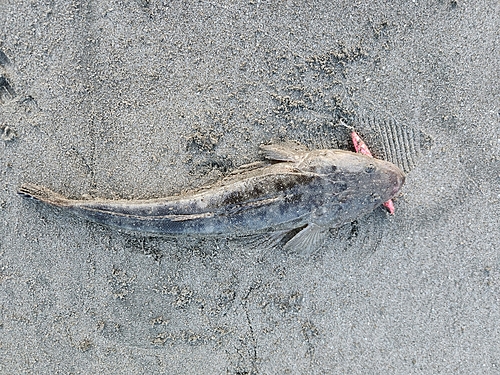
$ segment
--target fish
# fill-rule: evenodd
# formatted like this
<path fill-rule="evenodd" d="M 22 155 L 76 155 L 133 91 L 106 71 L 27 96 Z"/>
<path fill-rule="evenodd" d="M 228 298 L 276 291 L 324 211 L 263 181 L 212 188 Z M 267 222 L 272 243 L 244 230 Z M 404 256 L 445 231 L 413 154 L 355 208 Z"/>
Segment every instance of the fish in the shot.
<path fill-rule="evenodd" d="M 351 138 L 356 152 L 359 153 L 366 155 L 370 157 L 374 157 L 366 144 L 358 134 L 353 130 L 351 132 Z M 392 199 L 389 200 L 383 203 L 383 206 L 388 210 L 391 215 L 395 215 L 395 208 Z"/>
<path fill-rule="evenodd" d="M 405 181 L 405 176 L 401 169 L 391 162 L 377 159 L 358 153 L 337 149 L 319 149 L 311 150 L 299 145 L 288 143 L 260 145 L 263 160 L 244 165 L 213 185 L 178 195 L 162 198 L 135 200 L 70 199 L 45 187 L 28 183 L 18 189 L 19 194 L 63 209 L 88 220 L 127 232 L 138 232 L 153 235 L 178 236 L 182 235 L 199 236 L 222 236 L 227 237 L 263 234 L 280 243 L 285 251 L 310 254 L 322 244 L 330 228 L 336 228 L 369 213 L 399 193 Z"/>

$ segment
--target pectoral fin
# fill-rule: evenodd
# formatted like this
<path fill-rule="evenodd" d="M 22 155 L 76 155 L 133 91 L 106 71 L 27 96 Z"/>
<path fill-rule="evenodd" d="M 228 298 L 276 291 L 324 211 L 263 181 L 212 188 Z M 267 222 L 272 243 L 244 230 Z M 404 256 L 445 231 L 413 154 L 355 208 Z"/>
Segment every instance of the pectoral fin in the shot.
<path fill-rule="evenodd" d="M 291 162 L 299 160 L 301 155 L 308 150 L 305 147 L 295 143 L 288 142 L 288 143 L 279 144 L 263 145 L 259 146 L 264 157 L 269 160 L 288 162 Z"/>
<path fill-rule="evenodd" d="M 323 227 L 311 223 L 308 224 L 283 245 L 283 249 L 288 252 L 292 252 L 297 253 L 304 257 L 308 257 L 316 250 L 321 246 L 326 238 L 327 230 Z"/>
<path fill-rule="evenodd" d="M 250 246 L 255 247 L 260 247 L 269 250 L 283 250 L 289 253 L 295 253 L 305 258 L 309 257 L 312 253 L 320 247 L 326 238 L 328 231 L 326 228 L 313 224 L 308 224 L 292 230 L 281 230 L 270 233 L 257 234 L 245 237 L 245 243 Z"/>

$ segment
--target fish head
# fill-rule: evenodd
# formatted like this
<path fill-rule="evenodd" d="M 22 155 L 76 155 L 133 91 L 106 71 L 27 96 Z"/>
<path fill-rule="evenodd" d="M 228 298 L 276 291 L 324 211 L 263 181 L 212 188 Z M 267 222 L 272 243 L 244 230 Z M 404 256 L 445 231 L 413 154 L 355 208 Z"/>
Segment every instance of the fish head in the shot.
<path fill-rule="evenodd" d="M 379 205 L 392 198 L 400 192 L 405 180 L 404 173 L 393 163 L 357 153 L 341 150 L 316 150 L 310 152 L 301 162 L 299 167 L 302 171 L 316 174 L 322 177 L 325 182 L 324 187 L 328 190 L 328 182 L 334 185 L 340 200 L 346 203 L 344 209 L 349 209 L 349 205 L 353 206 L 355 212 L 358 205 L 368 211 L 372 210 Z M 343 190 L 339 192 L 338 186 Z"/>

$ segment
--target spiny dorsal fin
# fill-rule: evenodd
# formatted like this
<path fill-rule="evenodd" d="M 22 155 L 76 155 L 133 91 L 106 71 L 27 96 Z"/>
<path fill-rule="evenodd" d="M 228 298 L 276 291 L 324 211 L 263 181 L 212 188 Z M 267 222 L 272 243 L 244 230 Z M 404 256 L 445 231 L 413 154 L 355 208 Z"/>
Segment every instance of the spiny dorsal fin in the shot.
<path fill-rule="evenodd" d="M 266 159 L 270 160 L 288 162 L 298 161 L 303 153 L 307 152 L 307 149 L 303 146 L 299 144 L 291 142 L 286 142 L 286 143 L 266 145 L 261 145 L 260 148 L 263 155 Z"/>

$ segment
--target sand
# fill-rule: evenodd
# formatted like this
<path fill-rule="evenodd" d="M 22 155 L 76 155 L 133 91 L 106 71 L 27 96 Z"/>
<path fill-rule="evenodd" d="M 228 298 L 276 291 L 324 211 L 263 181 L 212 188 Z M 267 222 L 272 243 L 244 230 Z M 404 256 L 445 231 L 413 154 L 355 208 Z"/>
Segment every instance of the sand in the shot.
<path fill-rule="evenodd" d="M 500 191 L 500 5 L 493 1 L 409 1 L 394 5 L 384 1 L 278 2 L 249 1 L 233 2 L 90 1 L 82 3 L 56 0 L 52 2 L 0 2 L 0 374 L 496 374 L 500 372 L 500 254 L 498 250 Z M 398 155 L 407 165 L 407 181 L 392 218 L 382 209 L 332 232 L 324 246 L 309 258 L 267 249 L 241 240 L 153 238 L 117 232 L 16 195 L 22 182 L 40 183 L 70 197 L 143 198 L 166 196 L 217 180 L 241 164 L 258 160 L 258 144 L 292 139 L 311 147 L 350 147 L 347 129 L 340 122 L 358 128 L 380 157 Z"/>

